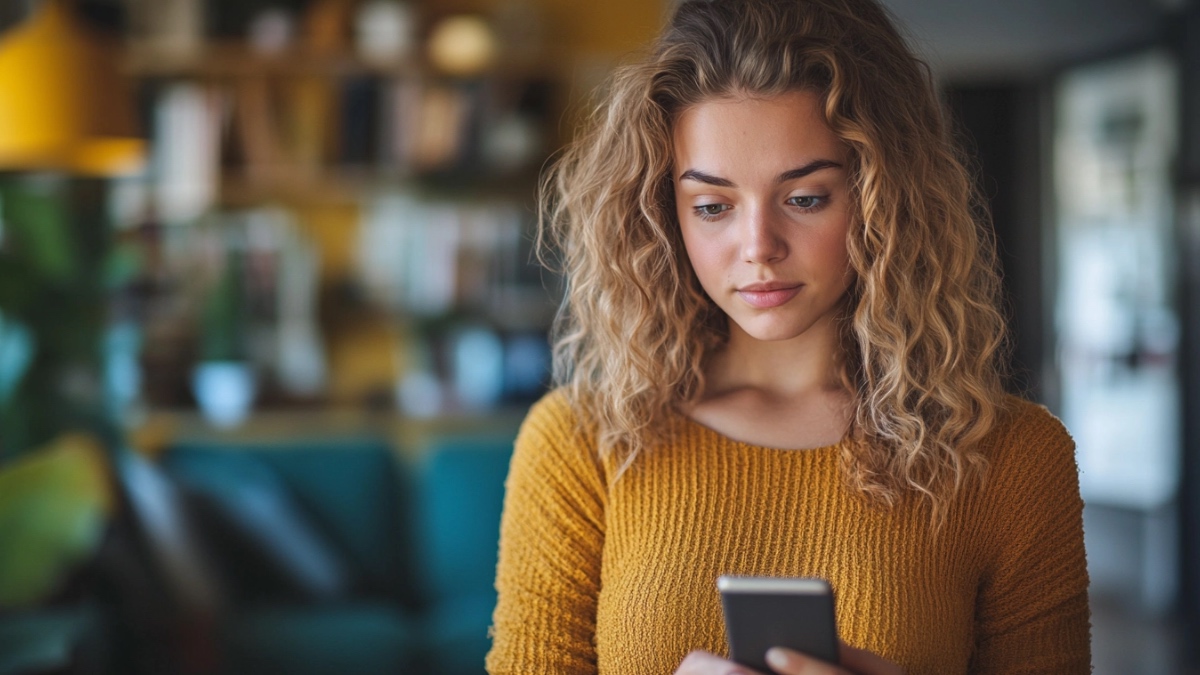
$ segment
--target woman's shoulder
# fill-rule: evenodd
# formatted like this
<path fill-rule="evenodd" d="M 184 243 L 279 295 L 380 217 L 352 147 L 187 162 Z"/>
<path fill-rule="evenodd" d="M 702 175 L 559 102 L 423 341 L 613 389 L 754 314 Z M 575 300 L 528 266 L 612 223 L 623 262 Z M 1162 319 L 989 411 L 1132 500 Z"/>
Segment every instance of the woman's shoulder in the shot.
<path fill-rule="evenodd" d="M 1069 486 L 1077 481 L 1077 471 L 1074 442 L 1064 424 L 1043 405 L 1015 396 L 1008 396 L 998 422 L 984 443 L 984 449 L 989 463 L 988 482 L 995 486 L 1018 484 L 1022 485 L 1064 483 Z"/>
<path fill-rule="evenodd" d="M 517 438 L 533 442 L 585 447 L 594 447 L 595 425 L 584 404 L 574 399 L 566 387 L 558 387 L 548 392 L 530 407 Z"/>
<path fill-rule="evenodd" d="M 573 485 L 585 485 L 602 492 L 606 474 L 605 466 L 598 453 L 594 425 L 565 388 L 558 388 L 549 392 L 532 405 L 517 435 L 514 454 L 514 466 L 526 467 L 544 478 L 574 476 L 565 483 Z"/>
<path fill-rule="evenodd" d="M 582 413 L 582 407 L 578 402 L 574 401 L 569 390 L 565 387 L 556 387 L 546 393 L 530 407 L 525 419 L 523 426 L 532 426 L 543 429 L 571 430 L 581 428 L 588 417 Z"/>
<path fill-rule="evenodd" d="M 998 422 L 991 435 L 994 444 L 1003 447 L 1056 446 L 1073 445 L 1070 435 L 1063 423 L 1046 406 L 1016 395 L 1007 395 L 1000 413 Z"/>

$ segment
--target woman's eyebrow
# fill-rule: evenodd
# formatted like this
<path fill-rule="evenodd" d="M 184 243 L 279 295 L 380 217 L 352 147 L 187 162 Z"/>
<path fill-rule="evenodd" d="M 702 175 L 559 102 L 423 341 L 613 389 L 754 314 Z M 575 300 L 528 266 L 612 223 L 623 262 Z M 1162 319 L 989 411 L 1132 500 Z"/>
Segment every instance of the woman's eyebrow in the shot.
<path fill-rule="evenodd" d="M 832 160 L 824 159 L 819 159 L 811 162 L 800 167 L 783 172 L 777 179 L 778 184 L 804 177 L 818 171 L 834 168 L 843 168 L 842 164 Z"/>
<path fill-rule="evenodd" d="M 732 188 L 737 186 L 730 180 L 705 173 L 695 169 L 688 169 L 680 175 L 679 180 L 691 180 L 715 186 Z"/>
<path fill-rule="evenodd" d="M 783 172 L 777 177 L 776 182 L 781 183 L 801 178 L 822 170 L 834 168 L 843 168 L 843 165 L 835 161 L 826 159 L 818 159 L 796 168 Z M 679 176 L 679 180 L 691 180 L 719 187 L 733 188 L 737 186 L 728 179 L 706 173 L 696 169 L 688 169 Z"/>

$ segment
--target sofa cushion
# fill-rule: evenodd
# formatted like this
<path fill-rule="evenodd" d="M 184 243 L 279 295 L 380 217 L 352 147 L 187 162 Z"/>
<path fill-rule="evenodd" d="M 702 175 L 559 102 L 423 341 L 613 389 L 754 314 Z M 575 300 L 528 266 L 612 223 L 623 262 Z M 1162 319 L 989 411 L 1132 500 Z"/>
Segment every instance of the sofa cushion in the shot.
<path fill-rule="evenodd" d="M 512 439 L 505 437 L 448 437 L 434 440 L 427 447 L 424 464 L 421 468 L 420 499 L 416 510 L 418 539 L 421 543 L 416 551 L 426 592 L 436 601 L 453 596 L 487 594 L 493 591 L 505 481 L 512 450 Z"/>
<path fill-rule="evenodd" d="M 166 455 L 164 464 L 191 492 L 194 512 L 201 522 L 201 530 L 210 553 L 221 565 L 227 585 L 239 600 L 246 602 L 290 601 L 326 601 L 345 596 L 350 587 L 350 571 L 339 557 L 337 548 L 309 519 L 275 470 L 251 454 L 221 449 L 192 448 L 177 448 Z"/>
<path fill-rule="evenodd" d="M 264 450 L 256 455 L 278 472 L 292 489 L 298 500 L 327 534 L 336 541 L 354 570 L 355 590 L 362 597 L 388 597 L 406 604 L 412 601 L 411 553 L 409 528 L 405 513 L 407 493 L 406 476 L 390 445 L 380 439 L 338 439 L 289 444 L 286 450 Z"/>

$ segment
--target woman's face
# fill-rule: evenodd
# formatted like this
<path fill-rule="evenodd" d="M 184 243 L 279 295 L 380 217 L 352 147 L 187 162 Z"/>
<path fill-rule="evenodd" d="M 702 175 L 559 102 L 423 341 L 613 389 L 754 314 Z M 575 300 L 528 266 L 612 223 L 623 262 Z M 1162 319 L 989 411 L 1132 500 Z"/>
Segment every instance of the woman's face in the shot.
<path fill-rule="evenodd" d="M 686 110 L 678 117 L 674 131 L 675 191 L 678 217 L 688 257 L 705 292 L 730 317 L 730 332 L 741 331 L 758 340 L 774 341 L 797 338 L 818 323 L 827 328 L 852 279 L 846 245 L 850 211 L 846 148 L 825 123 L 816 94 L 798 90 L 769 98 L 725 98 L 708 100 Z"/>

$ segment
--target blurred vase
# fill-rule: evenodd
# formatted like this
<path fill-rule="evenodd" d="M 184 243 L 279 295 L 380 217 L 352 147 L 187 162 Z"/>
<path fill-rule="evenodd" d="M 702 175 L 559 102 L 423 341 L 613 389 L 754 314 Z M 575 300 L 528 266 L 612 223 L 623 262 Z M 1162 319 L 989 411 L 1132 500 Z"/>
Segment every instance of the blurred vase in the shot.
<path fill-rule="evenodd" d="M 278 7 L 269 7 L 258 12 L 251 21 L 247 31 L 248 42 L 252 50 L 261 54 L 282 54 L 292 45 L 296 31 L 296 17 L 286 9 Z"/>
<path fill-rule="evenodd" d="M 359 6 L 355 19 L 356 44 L 360 57 L 369 62 L 382 65 L 394 65 L 402 63 L 411 58 L 416 44 L 415 34 L 416 20 L 412 7 L 407 3 L 394 0 L 369 0 Z"/>
<path fill-rule="evenodd" d="M 193 392 L 202 414 L 214 426 L 225 428 L 235 427 L 245 420 L 251 410 L 257 390 L 257 379 L 254 369 L 249 363 L 238 361 L 209 361 L 198 364 L 193 371 Z"/>
<path fill-rule="evenodd" d="M 452 338 L 452 373 L 454 390 L 460 404 L 469 410 L 480 410 L 490 408 L 498 402 L 503 392 L 504 380 L 504 354 L 503 343 L 495 332 L 486 327 L 470 326 L 459 330 Z"/>

